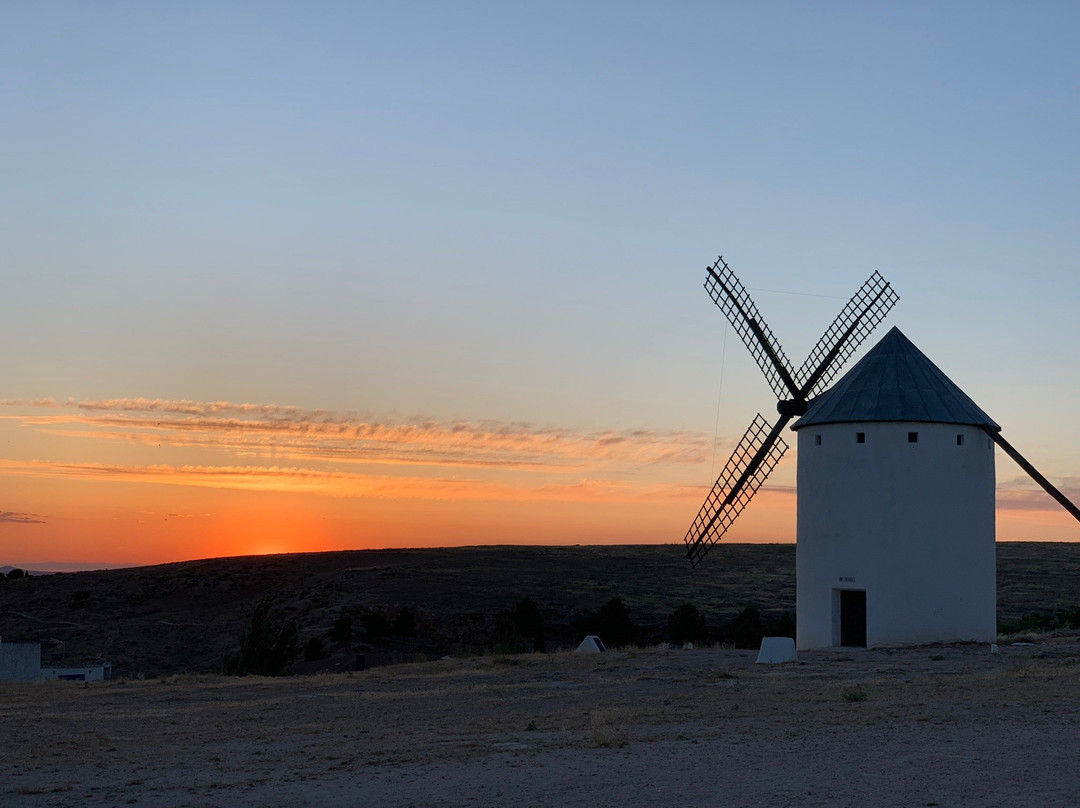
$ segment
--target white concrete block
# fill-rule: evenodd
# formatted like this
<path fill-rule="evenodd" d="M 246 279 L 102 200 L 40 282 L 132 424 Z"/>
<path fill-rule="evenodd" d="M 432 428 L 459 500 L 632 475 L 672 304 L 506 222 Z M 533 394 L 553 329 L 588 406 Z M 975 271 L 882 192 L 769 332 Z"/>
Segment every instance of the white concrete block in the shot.
<path fill-rule="evenodd" d="M 592 653 L 599 652 L 604 652 L 606 649 L 603 643 L 597 635 L 587 635 L 577 648 L 577 652 L 588 652 Z"/>
<path fill-rule="evenodd" d="M 798 661 L 794 639 L 789 637 L 765 637 L 762 641 L 756 663 L 769 664 L 775 664 Z"/>

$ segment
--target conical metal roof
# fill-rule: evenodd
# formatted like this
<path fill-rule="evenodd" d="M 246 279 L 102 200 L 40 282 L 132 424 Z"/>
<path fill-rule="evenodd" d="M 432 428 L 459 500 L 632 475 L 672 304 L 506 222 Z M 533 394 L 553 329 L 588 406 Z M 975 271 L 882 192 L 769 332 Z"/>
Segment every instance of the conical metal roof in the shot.
<path fill-rule="evenodd" d="M 797 430 L 814 424 L 889 421 L 943 423 L 988 426 L 996 431 L 1001 428 L 894 326 L 847 374 L 828 390 L 810 401 L 807 411 L 791 428 Z"/>

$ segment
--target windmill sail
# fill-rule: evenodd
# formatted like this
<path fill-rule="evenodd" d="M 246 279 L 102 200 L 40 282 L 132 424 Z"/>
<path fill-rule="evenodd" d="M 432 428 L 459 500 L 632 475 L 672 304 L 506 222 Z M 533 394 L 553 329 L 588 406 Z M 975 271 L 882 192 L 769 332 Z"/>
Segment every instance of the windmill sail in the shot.
<path fill-rule="evenodd" d="M 735 329 L 758 365 L 778 399 L 777 407 L 781 417 L 771 428 L 759 413 L 743 436 L 686 535 L 687 557 L 695 567 L 711 546 L 719 540 L 746 506 L 785 452 L 787 447 L 779 434 L 792 418 L 807 412 L 807 399 L 825 387 L 846 360 L 881 321 L 898 299 L 888 282 L 876 271 L 851 299 L 820 340 L 797 373 L 793 372 L 791 364 L 744 287 L 721 256 L 708 270 L 704 288 Z"/>
<path fill-rule="evenodd" d="M 687 557 L 695 568 L 714 543 L 718 542 L 759 489 L 788 448 L 779 433 L 791 418 L 783 415 L 772 428 L 762 415 L 758 414 L 743 435 L 718 478 L 686 535 Z"/>
<path fill-rule="evenodd" d="M 840 368 L 884 318 L 899 299 L 892 287 L 876 270 L 849 301 L 815 346 L 797 374 L 800 397 L 805 400 L 819 393 L 829 384 Z"/>
<path fill-rule="evenodd" d="M 709 295 L 731 323 L 762 371 L 777 397 L 781 399 L 797 395 L 798 388 L 793 377 L 790 363 L 744 287 L 720 256 L 712 266 L 707 269 L 708 273 L 704 286 Z"/>

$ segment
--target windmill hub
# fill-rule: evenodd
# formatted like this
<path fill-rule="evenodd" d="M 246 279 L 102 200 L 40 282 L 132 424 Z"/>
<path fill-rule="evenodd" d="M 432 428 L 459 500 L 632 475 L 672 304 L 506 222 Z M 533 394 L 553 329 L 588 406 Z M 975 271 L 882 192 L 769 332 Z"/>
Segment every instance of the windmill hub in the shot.
<path fill-rule="evenodd" d="M 780 415 L 792 417 L 803 415 L 807 410 L 807 400 L 793 399 L 791 400 L 779 400 L 777 403 L 777 410 Z"/>

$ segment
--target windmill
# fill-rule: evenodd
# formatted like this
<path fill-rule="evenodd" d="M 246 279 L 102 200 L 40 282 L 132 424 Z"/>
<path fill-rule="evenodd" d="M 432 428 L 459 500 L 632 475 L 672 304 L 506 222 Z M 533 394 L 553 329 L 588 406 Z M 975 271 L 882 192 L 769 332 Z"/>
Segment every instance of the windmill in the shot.
<path fill-rule="evenodd" d="M 761 486 L 788 448 L 781 436 L 782 431 L 792 419 L 806 412 L 808 400 L 825 389 L 843 364 L 882 320 L 899 299 L 891 285 L 875 271 L 849 301 L 818 342 L 798 371 L 794 369 L 744 287 L 721 256 L 708 268 L 704 288 L 732 325 L 761 369 L 777 398 L 778 419 L 772 425 L 759 413 L 755 417 L 735 448 L 685 537 L 687 557 L 695 568 L 712 545 L 719 541 Z"/>
<path fill-rule="evenodd" d="M 830 388 L 834 375 L 898 300 L 890 285 L 876 272 L 850 300 L 797 372 L 793 369 L 744 288 L 721 258 L 708 271 L 705 288 L 738 332 L 777 395 L 779 418 L 771 427 L 760 413 L 740 440 L 686 536 L 687 555 L 694 566 L 733 523 L 788 448 L 780 433 L 793 418 L 799 446 L 796 570 L 797 645 L 800 649 L 946 641 L 992 641 L 996 635 L 995 444 L 1079 521 L 1080 510 L 1001 435 L 1001 428 L 895 327 Z"/>

